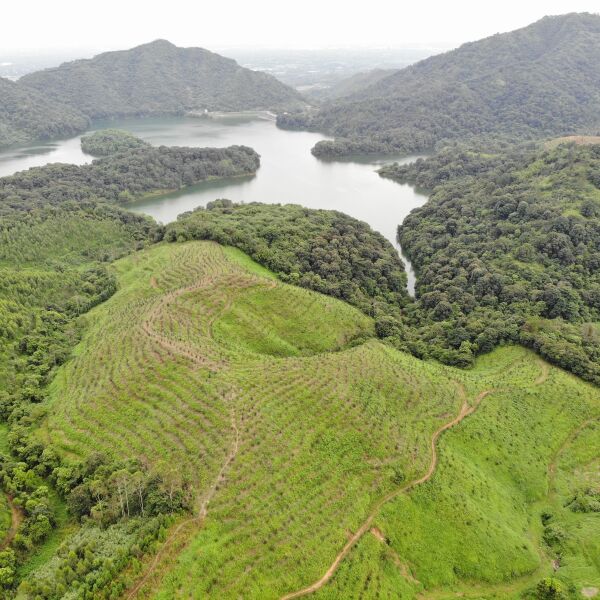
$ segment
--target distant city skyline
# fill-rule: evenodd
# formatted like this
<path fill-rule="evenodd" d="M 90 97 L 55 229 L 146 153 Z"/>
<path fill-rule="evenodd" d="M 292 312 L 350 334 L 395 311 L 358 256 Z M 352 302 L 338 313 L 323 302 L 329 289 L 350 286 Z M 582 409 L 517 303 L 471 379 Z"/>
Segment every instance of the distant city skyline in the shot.
<path fill-rule="evenodd" d="M 82 55 L 92 55 L 102 51 L 127 48 L 163 37 L 180 46 L 200 46 L 216 50 L 231 48 L 294 49 L 310 49 L 371 47 L 392 48 L 428 46 L 445 49 L 497 33 L 520 28 L 544 16 L 573 12 L 600 12 L 599 0 L 551 0 L 525 3 L 507 0 L 501 3 L 487 3 L 465 0 L 408 3 L 386 0 L 370 5 L 352 0 L 308 0 L 295 4 L 264 0 L 249 2 L 234 0 L 193 5 L 183 0 L 159 1 L 155 0 L 139 1 L 106 0 L 101 4 L 71 0 L 56 0 L 50 3 L 25 0 L 18 2 L 7 2 L 0 14 L 5 25 L 0 45 L 0 56 L 17 52 L 47 51 L 64 53 L 78 51 Z"/>

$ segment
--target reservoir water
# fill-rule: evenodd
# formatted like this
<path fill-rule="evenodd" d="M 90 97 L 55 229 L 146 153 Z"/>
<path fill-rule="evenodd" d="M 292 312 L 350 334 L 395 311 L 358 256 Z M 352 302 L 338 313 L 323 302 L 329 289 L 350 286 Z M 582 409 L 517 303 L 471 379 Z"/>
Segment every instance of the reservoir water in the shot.
<path fill-rule="evenodd" d="M 155 145 L 202 146 L 228 146 L 234 144 L 252 146 L 261 156 L 261 166 L 255 177 L 208 182 L 177 192 L 127 205 L 131 210 L 148 214 L 164 224 L 174 220 L 178 215 L 217 198 L 227 198 L 237 202 L 294 203 L 308 207 L 338 210 L 366 222 L 389 239 L 400 250 L 395 238 L 397 227 L 411 210 L 423 204 L 428 199 L 412 187 L 379 177 L 374 170 L 387 162 L 410 162 L 417 157 L 368 157 L 339 161 L 326 161 L 313 157 L 310 151 L 313 145 L 326 137 L 318 133 L 279 130 L 272 120 L 237 115 L 214 118 L 187 118 L 183 117 L 136 119 L 126 119 L 94 124 L 95 129 L 110 127 L 125 129 Z M 80 136 L 64 140 L 37 144 L 0 151 L 0 176 L 52 162 L 83 164 L 92 159 L 80 150 Z M 404 259 L 407 266 L 410 292 L 414 292 L 414 275 L 408 261 Z"/>

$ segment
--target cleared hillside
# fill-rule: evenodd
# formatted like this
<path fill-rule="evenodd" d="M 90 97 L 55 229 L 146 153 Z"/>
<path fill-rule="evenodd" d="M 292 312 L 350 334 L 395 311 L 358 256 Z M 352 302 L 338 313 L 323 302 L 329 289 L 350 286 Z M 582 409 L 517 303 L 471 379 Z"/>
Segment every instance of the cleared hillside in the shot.
<path fill-rule="evenodd" d="M 165 40 L 157 40 L 128 50 L 103 53 L 91 59 L 74 61 L 55 68 L 29 74 L 21 79 L 22 84 L 39 91 L 48 97 L 74 108 L 92 118 L 165 114 L 181 114 L 191 110 L 236 110 L 297 108 L 304 103 L 299 94 L 270 75 L 241 67 L 235 61 L 201 48 L 179 48 Z"/>
<path fill-rule="evenodd" d="M 51 387 L 47 413 L 35 435 L 69 461 L 82 460 L 100 450 L 115 459 L 136 458 L 165 481 L 172 481 L 189 499 L 189 515 L 174 525 L 142 563 L 132 562 L 120 580 L 129 590 L 122 597 L 172 598 L 211 595 L 224 598 L 279 598 L 320 578 L 350 538 L 372 514 L 377 531 L 360 537 L 319 593 L 348 596 L 348 581 L 368 575 L 365 597 L 375 597 L 385 589 L 391 598 L 399 580 L 410 599 L 423 585 L 430 587 L 489 581 L 489 572 L 475 564 L 447 579 L 428 574 L 446 568 L 443 561 L 433 566 L 416 551 L 436 550 L 438 543 L 421 529 L 402 541 L 422 540 L 409 558 L 396 543 L 407 523 L 394 508 L 398 502 L 419 503 L 419 490 L 437 489 L 446 471 L 449 479 L 443 488 L 476 486 L 468 505 L 478 516 L 466 527 L 490 554 L 485 560 L 496 567 L 496 583 L 533 572 L 532 582 L 548 570 L 548 558 L 540 569 L 537 541 L 523 531 L 524 516 L 547 493 L 543 483 L 552 456 L 575 427 L 598 415 L 598 390 L 545 365 L 525 350 L 505 349 L 490 356 L 471 373 L 420 361 L 375 341 L 360 341 L 373 335 L 373 322 L 355 309 L 325 296 L 283 284 L 241 253 L 208 241 L 154 246 L 115 263 L 119 292 L 87 315 L 88 328 L 72 360 L 60 370 Z M 32 593 L 61 584 L 67 555 L 35 572 L 23 586 Z M 491 500 L 500 512 L 494 526 L 504 542 L 495 546 L 484 517 Z M 464 418 L 468 419 L 439 439 L 439 466 L 432 455 L 432 438 Z M 131 543 L 96 539 L 95 552 L 104 553 L 122 542 L 126 554 Z M 594 566 L 588 564 L 586 572 L 573 574 L 576 584 L 595 582 Z M 97 581 L 100 566 L 79 575 Z M 513 479 L 506 493 L 499 488 L 507 472 Z M 417 508 L 428 520 L 432 509 L 417 504 Z M 567 409 L 568 415 L 557 425 L 555 416 Z M 354 559 L 373 550 L 368 562 Z M 503 433 L 524 419 L 509 437 Z M 476 460 L 479 468 L 471 474 L 471 460 Z M 478 457 L 482 444 L 488 453 Z"/>
<path fill-rule="evenodd" d="M 588 129 L 596 130 L 600 122 L 600 76 L 597 66 L 600 56 L 600 15 L 574 14 L 547 17 L 525 28 L 466 44 L 455 50 L 429 58 L 399 71 L 348 97 L 329 103 L 310 113 L 280 115 L 278 122 L 283 127 L 316 129 L 336 136 L 336 142 L 320 141 L 312 152 L 319 156 L 333 156 L 364 152 L 413 152 L 431 148 L 442 141 L 486 136 L 498 138 L 523 139 L 573 133 Z"/>

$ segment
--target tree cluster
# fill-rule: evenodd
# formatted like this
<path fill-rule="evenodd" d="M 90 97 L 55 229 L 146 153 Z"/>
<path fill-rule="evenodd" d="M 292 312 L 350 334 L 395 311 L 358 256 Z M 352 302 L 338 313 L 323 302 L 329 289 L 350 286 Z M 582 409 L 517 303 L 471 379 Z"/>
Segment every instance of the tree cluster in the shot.
<path fill-rule="evenodd" d="M 97 157 L 103 157 L 138 149 L 148 147 L 148 143 L 126 131 L 115 129 L 105 129 L 86 135 L 81 138 L 81 149 L 87 154 Z"/>
<path fill-rule="evenodd" d="M 225 245 L 236 246 L 276 273 L 285 281 L 342 299 L 358 307 L 368 315 L 379 316 L 384 307 L 395 306 L 397 311 L 408 302 L 404 265 L 392 245 L 380 234 L 374 231 L 365 223 L 335 211 L 307 209 L 297 205 L 235 204 L 227 200 L 218 200 L 203 208 L 181 215 L 177 222 L 167 226 L 165 237 L 168 241 L 179 241 L 191 239 L 210 239 Z"/>
<path fill-rule="evenodd" d="M 83 132 L 89 125 L 89 120 L 77 110 L 48 98 L 44 93 L 27 87 L 18 82 L 14 82 L 0 77 L 0 147 L 15 144 L 22 144 L 35 140 L 45 140 L 71 136 Z"/>
<path fill-rule="evenodd" d="M 253 149 L 243 146 L 233 146 L 226 148 L 161 147 L 143 147 L 129 152 L 95 160 L 91 164 L 79 166 L 57 163 L 31 169 L 0 179 L 0 216 L 10 211 L 26 209 L 34 205 L 57 205 L 69 201 L 101 200 L 116 203 L 123 203 L 152 192 L 174 190 L 210 179 L 253 175 L 260 166 L 260 157 Z"/>
<path fill-rule="evenodd" d="M 411 321 L 419 330 L 419 337 L 433 348 L 434 356 L 443 359 L 444 352 L 462 349 L 473 354 L 484 352 L 505 341 L 519 342 L 529 346 L 551 361 L 589 380 L 600 382 L 600 253 L 600 146 L 565 144 L 544 151 L 527 147 L 495 155 L 448 151 L 410 165 L 387 167 L 380 174 L 431 189 L 432 194 L 428 203 L 410 214 L 399 228 L 399 241 L 417 271 L 418 310 Z"/>

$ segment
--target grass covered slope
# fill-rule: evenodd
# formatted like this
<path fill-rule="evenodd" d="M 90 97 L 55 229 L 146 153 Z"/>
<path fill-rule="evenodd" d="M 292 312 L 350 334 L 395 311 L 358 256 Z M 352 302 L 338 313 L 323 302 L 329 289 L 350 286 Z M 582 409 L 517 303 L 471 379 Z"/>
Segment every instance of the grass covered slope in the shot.
<path fill-rule="evenodd" d="M 525 28 L 465 44 L 455 50 L 429 58 L 399 71 L 350 96 L 329 103 L 315 111 L 299 115 L 294 113 L 281 115 L 278 122 L 283 127 L 316 129 L 336 136 L 336 141 L 320 141 L 312 151 L 319 156 L 335 156 L 368 152 L 414 152 L 434 147 L 440 141 L 482 136 L 528 139 L 567 133 L 576 133 L 583 129 L 596 127 L 599 119 L 600 78 L 596 66 L 600 57 L 600 15 L 571 13 L 566 15 L 547 17 Z"/>
<path fill-rule="evenodd" d="M 29 74 L 20 79 L 23 85 L 80 111 L 91 118 L 161 114 L 181 114 L 190 110 L 234 110 L 271 109 L 303 106 L 303 101 L 297 92 L 270 75 L 241 67 L 235 61 L 201 48 L 179 48 L 165 40 L 158 40 L 128 50 L 103 53 L 93 58 L 65 63 L 58 67 Z"/>
<path fill-rule="evenodd" d="M 0 147 L 15 144 L 21 144 L 36 140 L 44 140 L 75 135 L 83 131 L 88 127 L 89 121 L 84 115 L 71 107 L 49 99 L 45 94 L 6 79 L 0 77 Z"/>
<path fill-rule="evenodd" d="M 373 529 L 319 597 L 328 598 L 352 597 L 360 587 L 367 597 L 395 597 L 390 585 L 395 581 L 385 573 L 402 573 L 403 598 L 527 598 L 545 598 L 536 590 L 540 579 L 551 576 L 560 581 L 565 593 L 561 598 L 579 598 L 580 589 L 597 586 L 600 579 L 597 548 L 600 513 L 573 511 L 572 498 L 598 488 L 597 456 L 600 449 L 597 432 L 600 415 L 599 390 L 561 371 L 533 360 L 529 352 L 514 348 L 495 352 L 477 362 L 478 384 L 498 390 L 484 399 L 478 411 L 441 441 L 436 475 L 429 481 L 389 503 L 375 520 Z"/>
<path fill-rule="evenodd" d="M 300 573 L 289 572 L 287 584 L 280 579 L 289 564 L 299 564 L 315 573 L 344 538 L 346 528 L 353 528 L 373 497 L 393 486 L 393 478 L 421 471 L 426 460 L 427 440 L 435 426 L 459 405 L 459 387 L 439 378 L 444 367 L 424 366 L 375 342 L 334 353 L 345 340 L 372 334 L 372 323 L 355 309 L 328 298 L 263 277 L 236 260 L 240 253 L 225 251 L 213 243 L 190 243 L 155 247 L 118 262 L 119 292 L 86 316 L 90 326 L 73 359 L 58 375 L 51 386 L 47 420 L 38 435 L 72 461 L 98 449 L 119 457 L 138 457 L 165 477 L 180 477 L 187 492 L 194 497 L 192 515 L 201 516 L 208 493 L 212 518 L 201 532 L 194 521 L 185 529 L 193 547 L 204 547 L 209 531 L 221 530 L 215 561 L 194 566 L 194 587 L 210 590 L 215 569 L 221 574 L 218 589 L 281 589 L 301 582 Z M 298 322 L 298 329 L 278 330 L 278 315 L 263 304 L 263 327 L 237 319 L 243 307 L 255 305 L 257 294 L 268 289 L 286 299 L 288 316 Z M 268 346 L 265 355 L 262 330 L 273 320 L 277 333 L 279 359 Z M 241 335 L 242 343 L 218 338 L 232 323 Z M 183 565 L 195 560 L 194 553 L 182 555 Z M 325 344 L 320 331 L 330 315 Z M 225 464 L 225 480 L 217 478 Z M 236 546 L 227 542 L 234 534 Z M 235 447 L 235 459 L 227 462 Z"/>
<path fill-rule="evenodd" d="M 506 348 L 491 355 L 469 372 L 420 361 L 372 339 L 373 322 L 348 304 L 282 283 L 238 251 L 215 245 L 212 241 L 157 245 L 116 262 L 118 293 L 86 315 L 87 329 L 73 359 L 61 368 L 50 388 L 47 415 L 36 434 L 69 461 L 81 459 L 100 450 L 116 458 L 138 458 L 150 470 L 184 490 L 191 513 L 166 534 L 155 558 L 132 563 L 124 576 L 132 597 L 177 598 L 279 598 L 320 578 L 351 536 L 370 517 L 376 530 L 367 529 L 319 593 L 334 598 L 354 596 L 360 587 L 365 598 L 394 597 L 400 588 L 411 598 L 417 590 L 461 585 L 468 589 L 479 581 L 505 585 L 513 576 L 532 573 L 533 584 L 549 569 L 539 569 L 539 524 L 527 530 L 547 492 L 545 477 L 551 461 L 574 427 L 598 416 L 598 390 L 543 364 L 528 351 Z M 567 580 L 593 585 L 595 566 L 572 544 L 573 563 L 581 566 L 577 578 L 565 570 Z M 472 412 L 476 412 L 440 439 L 439 463 L 432 461 L 432 436 Z M 487 553 L 483 561 L 468 562 L 460 535 Z M 50 584 L 57 571 L 47 570 L 28 579 L 34 590 Z M 593 473 L 587 454 L 575 460 L 586 483 Z M 437 526 L 445 534 L 450 552 L 431 534 Z M 423 481 L 407 494 L 401 491 L 414 480 Z M 566 461 L 565 480 L 571 481 Z"/>

